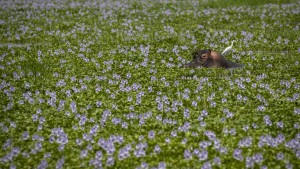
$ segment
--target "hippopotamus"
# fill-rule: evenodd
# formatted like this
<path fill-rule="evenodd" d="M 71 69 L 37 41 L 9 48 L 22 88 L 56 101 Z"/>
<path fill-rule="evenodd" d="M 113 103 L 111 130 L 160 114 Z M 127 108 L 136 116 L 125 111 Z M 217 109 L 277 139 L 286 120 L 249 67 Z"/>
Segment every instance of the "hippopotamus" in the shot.
<path fill-rule="evenodd" d="M 206 49 L 208 50 L 199 50 L 193 53 L 193 60 L 190 62 L 184 65 L 184 67 L 193 67 L 191 68 L 198 67 L 205 67 L 209 68 L 213 67 L 218 68 L 226 68 L 224 69 L 233 68 L 237 68 L 245 66 L 242 64 L 236 63 L 225 59 L 224 56 L 217 52 L 210 49 Z"/>

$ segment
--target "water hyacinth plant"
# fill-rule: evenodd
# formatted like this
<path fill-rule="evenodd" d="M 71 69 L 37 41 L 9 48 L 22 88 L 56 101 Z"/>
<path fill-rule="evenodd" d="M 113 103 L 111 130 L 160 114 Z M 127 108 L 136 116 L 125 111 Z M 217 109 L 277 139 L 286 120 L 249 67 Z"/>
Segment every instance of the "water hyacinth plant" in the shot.
<path fill-rule="evenodd" d="M 174 1 L 163 0 L 101 1 L 90 0 L 84 1 L 17 1 L 13 0 L 0 2 L 0 37 L 0 168 L 164 168 L 298 168 L 300 164 L 300 73 L 300 45 L 299 29 L 300 1 L 276 0 L 253 1 L 223 0 L 208 1 L 204 0 Z M 192 52 L 198 49 L 211 49 L 221 52 L 233 42 L 232 53 L 227 53 L 225 57 L 233 61 L 245 64 L 243 68 L 228 70 L 220 68 L 201 68 L 187 69 L 182 66 L 192 59 Z"/>

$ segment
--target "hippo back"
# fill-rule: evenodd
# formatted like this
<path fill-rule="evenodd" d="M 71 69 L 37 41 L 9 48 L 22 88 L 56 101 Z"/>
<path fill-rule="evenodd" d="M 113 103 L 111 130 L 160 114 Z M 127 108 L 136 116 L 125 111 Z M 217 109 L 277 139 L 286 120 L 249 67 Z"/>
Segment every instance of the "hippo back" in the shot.
<path fill-rule="evenodd" d="M 244 65 L 242 64 L 236 63 L 229 60 L 226 60 L 227 64 L 228 65 L 224 68 L 235 68 L 244 67 Z"/>

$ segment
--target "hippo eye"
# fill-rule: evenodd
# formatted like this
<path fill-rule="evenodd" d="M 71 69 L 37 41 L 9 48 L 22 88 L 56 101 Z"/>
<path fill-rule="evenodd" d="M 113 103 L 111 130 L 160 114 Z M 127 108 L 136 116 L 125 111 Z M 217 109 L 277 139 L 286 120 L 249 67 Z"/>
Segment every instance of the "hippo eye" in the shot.
<path fill-rule="evenodd" d="M 203 53 L 203 55 L 201 55 L 201 58 L 205 58 L 206 57 Z"/>

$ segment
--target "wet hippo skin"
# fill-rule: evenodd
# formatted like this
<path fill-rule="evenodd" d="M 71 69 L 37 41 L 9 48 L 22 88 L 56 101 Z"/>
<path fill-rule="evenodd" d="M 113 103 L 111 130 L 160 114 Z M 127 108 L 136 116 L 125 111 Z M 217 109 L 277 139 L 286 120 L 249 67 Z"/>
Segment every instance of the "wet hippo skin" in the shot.
<path fill-rule="evenodd" d="M 243 67 L 243 64 L 236 63 L 225 59 L 221 54 L 215 51 L 209 49 L 207 50 L 199 50 L 193 53 L 193 60 L 190 62 L 184 65 L 184 67 L 189 67 L 193 68 L 202 66 L 203 67 L 212 68 L 210 67 L 223 68 L 236 68 Z"/>

